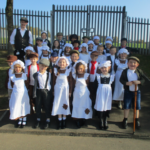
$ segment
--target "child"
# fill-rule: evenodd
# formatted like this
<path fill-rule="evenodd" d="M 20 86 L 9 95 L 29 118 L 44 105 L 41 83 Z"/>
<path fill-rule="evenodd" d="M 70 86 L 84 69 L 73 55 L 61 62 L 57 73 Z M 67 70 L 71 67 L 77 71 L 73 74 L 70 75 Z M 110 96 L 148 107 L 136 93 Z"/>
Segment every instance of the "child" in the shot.
<path fill-rule="evenodd" d="M 27 68 L 28 72 L 28 76 L 27 74 L 28 79 L 29 89 L 28 87 L 29 91 L 30 102 L 31 108 L 31 112 L 32 114 L 34 110 L 35 112 L 35 99 L 33 99 L 33 95 L 34 81 L 33 74 L 34 74 L 39 71 L 39 65 L 37 64 L 38 58 L 38 54 L 34 52 L 29 55 L 31 63 Z"/>
<path fill-rule="evenodd" d="M 60 44 L 60 49 L 64 49 L 63 48 L 66 43 L 63 39 L 62 41 L 63 35 L 64 34 L 60 32 L 58 33 L 57 34 L 57 38 Z"/>
<path fill-rule="evenodd" d="M 93 50 L 96 51 L 97 49 L 97 47 L 99 44 L 100 39 L 99 36 L 94 36 L 93 41 L 95 45 L 94 46 Z"/>
<path fill-rule="evenodd" d="M 60 44 L 58 40 L 54 40 L 52 50 L 51 48 L 51 53 L 56 52 L 57 52 L 59 58 L 61 56 L 62 50 L 60 47 Z"/>
<path fill-rule="evenodd" d="M 46 31 L 42 31 L 41 33 L 41 37 L 43 40 L 43 42 L 46 42 L 48 47 L 51 48 L 51 44 L 49 40 L 47 38 L 47 32 Z"/>
<path fill-rule="evenodd" d="M 12 94 L 12 88 L 11 84 L 10 80 L 11 82 L 10 78 L 13 72 L 12 68 L 11 67 L 13 63 L 13 62 L 17 60 L 17 56 L 12 55 L 8 55 L 10 56 L 7 56 L 7 60 L 6 60 L 10 68 L 7 70 L 7 74 L 5 84 L 6 89 L 8 89 L 8 100 L 10 100 L 11 92 Z"/>
<path fill-rule="evenodd" d="M 78 35 L 74 34 L 70 35 L 69 39 L 71 42 L 72 45 L 73 43 L 73 41 L 78 40 Z"/>
<path fill-rule="evenodd" d="M 127 49 L 126 49 L 123 48 L 119 50 L 117 55 L 119 56 L 119 59 L 116 59 L 115 62 L 116 70 L 115 68 L 116 73 L 115 78 L 115 86 L 113 96 L 113 100 L 119 101 L 118 104 L 118 108 L 121 109 L 122 109 L 122 103 L 124 95 L 124 90 L 123 85 L 120 81 L 120 77 L 122 73 L 123 70 L 127 68 L 128 68 L 127 61 L 128 63 L 127 59 L 127 55 L 129 55 L 129 53 Z"/>
<path fill-rule="evenodd" d="M 56 63 L 56 65 L 60 68 L 54 68 L 54 75 L 53 80 L 54 84 L 54 99 L 52 111 L 52 116 L 58 115 L 58 120 L 57 129 L 64 128 L 66 127 L 66 115 L 68 115 L 70 114 L 69 99 L 70 95 L 71 97 L 72 87 L 72 78 L 71 74 L 70 69 L 67 69 L 68 65 L 69 67 L 69 62 L 67 58 L 65 57 L 59 57 Z"/>
<path fill-rule="evenodd" d="M 112 46 L 112 42 L 108 40 L 109 41 L 105 41 L 105 46 L 104 53 L 106 56 L 109 55 L 109 51 L 111 46 Z"/>
<path fill-rule="evenodd" d="M 106 57 L 107 56 L 103 55 L 104 48 L 103 45 L 98 45 L 97 49 L 98 55 L 97 61 L 98 63 L 99 64 L 104 61 L 106 61 Z"/>
<path fill-rule="evenodd" d="M 114 75 L 110 75 L 109 72 L 109 71 L 111 67 L 111 62 L 109 61 L 106 61 L 102 62 L 99 66 L 99 67 L 101 71 L 101 75 L 97 74 L 98 87 L 96 95 L 96 99 L 95 106 L 94 105 L 95 110 L 99 111 L 100 121 L 100 129 L 106 129 L 104 130 L 108 129 L 107 116 L 107 111 L 111 110 L 112 100 L 112 94 L 111 85 L 114 80 Z"/>
<path fill-rule="evenodd" d="M 90 38 L 87 36 L 83 36 L 82 40 L 83 38 L 83 43 L 86 43 L 87 44 Z"/>
<path fill-rule="evenodd" d="M 68 43 L 66 43 L 63 49 L 63 53 L 62 51 L 61 56 L 63 56 L 67 58 L 69 62 L 69 64 L 70 62 L 71 64 L 70 53 L 73 48 L 72 44 Z"/>
<path fill-rule="evenodd" d="M 112 37 L 108 36 L 106 37 L 106 41 L 110 41 L 113 42 L 113 41 Z"/>
<path fill-rule="evenodd" d="M 41 37 L 37 37 L 39 38 L 36 38 L 36 46 L 34 46 L 34 49 L 37 54 L 38 52 L 39 60 L 42 53 L 42 47 L 43 39 Z M 38 60 L 38 62 L 39 62 L 39 61 Z"/>
<path fill-rule="evenodd" d="M 127 45 L 127 38 L 122 38 L 121 41 L 121 47 L 119 47 L 119 49 L 124 48 L 128 49 L 126 45 Z"/>
<path fill-rule="evenodd" d="M 141 109 L 140 105 L 141 99 L 141 93 L 140 88 L 142 84 L 143 86 L 145 79 L 144 81 L 144 76 L 142 70 L 141 70 L 137 68 L 139 66 L 140 60 L 136 57 L 132 56 L 128 58 L 128 68 L 124 70 L 123 71 L 120 78 L 120 81 L 123 85 L 125 90 L 124 95 L 124 115 L 123 126 L 126 130 L 127 126 L 127 121 L 129 113 L 129 111 L 131 108 L 131 104 L 135 103 L 134 102 L 134 100 L 135 94 L 134 96 L 135 90 L 135 85 L 137 85 L 137 96 L 136 113 L 136 128 L 139 129 L 140 129 L 141 126 L 139 120 L 139 110 Z"/>
<path fill-rule="evenodd" d="M 39 63 L 39 71 L 37 72 L 33 75 L 34 79 L 34 85 L 33 94 L 33 98 L 36 98 L 35 102 L 36 112 L 36 119 L 35 123 L 34 128 L 41 127 L 40 123 L 41 119 L 41 106 L 43 103 L 45 108 L 46 120 L 44 126 L 44 128 L 49 128 L 50 126 L 50 96 L 51 84 L 50 86 L 51 77 L 51 73 L 46 71 L 49 65 L 49 60 L 45 59 L 41 59 Z"/>
<path fill-rule="evenodd" d="M 90 93 L 88 89 L 89 78 L 89 74 L 84 72 L 87 68 L 87 64 L 84 61 L 80 60 L 79 61 L 75 63 L 74 68 L 75 72 L 73 76 L 73 78 L 75 81 L 75 88 L 73 94 L 73 106 L 72 117 L 76 119 L 76 124 L 79 129 L 83 124 L 83 121 L 85 124 L 85 119 L 89 119 L 92 118 L 92 103 L 90 97 Z"/>
<path fill-rule="evenodd" d="M 45 59 L 49 60 L 50 56 L 49 52 L 50 54 L 49 47 L 47 46 L 42 46 L 42 53 L 40 57 L 40 61 L 41 59 Z"/>
<path fill-rule="evenodd" d="M 11 84 L 12 88 L 13 88 L 11 96 L 9 103 L 10 113 L 10 119 L 13 120 L 17 120 L 15 124 L 15 127 L 22 127 L 26 125 L 26 120 L 27 122 L 26 115 L 30 114 L 30 108 L 28 92 L 26 87 L 25 82 L 27 80 L 27 76 L 25 72 L 24 74 L 23 72 L 25 68 L 23 61 L 18 60 L 14 62 L 12 66 L 13 73 L 11 77 L 10 76 Z"/>
<path fill-rule="evenodd" d="M 31 63 L 29 56 L 33 51 L 34 53 L 34 51 L 33 47 L 29 46 L 24 49 L 25 55 L 24 59 L 25 61 L 25 73 L 29 73 L 27 71 L 27 65 L 28 67 Z"/>
<path fill-rule="evenodd" d="M 111 66 L 110 73 L 111 75 L 115 74 L 115 67 L 114 69 L 115 65 L 116 54 L 116 50 L 117 51 L 115 46 L 111 46 L 109 52 L 111 54 L 107 56 L 107 60 L 110 60 L 112 65 Z"/>
<path fill-rule="evenodd" d="M 88 50 L 89 56 L 93 50 L 95 44 L 94 43 L 92 40 L 89 40 L 87 44 L 88 44 Z"/>
<path fill-rule="evenodd" d="M 90 55 L 88 53 L 88 45 L 86 43 L 82 43 L 79 50 L 80 53 L 79 60 L 83 60 L 87 65 L 90 61 Z"/>
<path fill-rule="evenodd" d="M 79 51 L 80 41 L 76 40 L 75 41 L 74 40 L 72 44 L 74 48 L 75 51 L 76 49 L 78 52 L 78 49 Z"/>

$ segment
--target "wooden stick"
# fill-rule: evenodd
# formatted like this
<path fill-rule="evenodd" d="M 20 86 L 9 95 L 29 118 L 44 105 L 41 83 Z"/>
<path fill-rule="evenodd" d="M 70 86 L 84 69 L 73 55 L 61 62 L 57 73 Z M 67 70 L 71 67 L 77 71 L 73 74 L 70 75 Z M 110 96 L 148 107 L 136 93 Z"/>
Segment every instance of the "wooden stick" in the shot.
<path fill-rule="evenodd" d="M 136 110 L 137 96 L 137 85 L 135 85 L 135 93 L 134 106 L 134 111 L 133 115 L 134 113 L 133 120 L 133 135 L 135 133 L 135 129 L 136 115 Z"/>

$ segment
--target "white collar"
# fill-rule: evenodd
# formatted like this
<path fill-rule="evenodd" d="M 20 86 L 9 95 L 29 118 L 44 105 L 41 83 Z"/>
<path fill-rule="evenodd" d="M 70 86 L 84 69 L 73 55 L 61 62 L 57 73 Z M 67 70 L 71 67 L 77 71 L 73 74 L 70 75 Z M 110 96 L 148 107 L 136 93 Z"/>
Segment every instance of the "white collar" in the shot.
<path fill-rule="evenodd" d="M 135 73 L 135 70 L 127 69 L 130 71 L 128 72 Z"/>
<path fill-rule="evenodd" d="M 101 73 L 101 77 L 104 78 L 104 77 L 109 78 L 110 76 L 109 72 L 107 75 L 105 75 Z"/>
<path fill-rule="evenodd" d="M 40 75 L 44 75 L 48 72 L 46 70 L 44 74 L 41 74 L 38 70 L 38 72 Z"/>
<path fill-rule="evenodd" d="M 20 30 L 24 31 L 25 30 L 27 30 L 27 28 L 26 28 L 23 30 L 22 30 L 20 26 L 19 28 Z"/>

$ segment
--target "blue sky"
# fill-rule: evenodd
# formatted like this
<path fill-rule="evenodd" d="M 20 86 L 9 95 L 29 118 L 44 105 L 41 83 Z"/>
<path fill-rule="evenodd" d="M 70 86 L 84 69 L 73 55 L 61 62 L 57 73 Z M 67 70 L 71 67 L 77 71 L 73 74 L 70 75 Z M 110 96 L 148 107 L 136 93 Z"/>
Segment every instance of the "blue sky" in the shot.
<path fill-rule="evenodd" d="M 23 0 L 14 0 L 14 9 L 20 9 L 31 10 L 48 11 L 52 10 L 52 4 L 59 5 L 91 5 L 116 6 L 126 6 L 127 15 L 130 17 L 145 18 L 150 18 L 150 0 L 102 0 L 81 0 L 25 0 L 25 3 L 23 3 Z M 0 7 L 1 8 L 5 8 L 6 6 L 6 0 L 1 0 Z"/>

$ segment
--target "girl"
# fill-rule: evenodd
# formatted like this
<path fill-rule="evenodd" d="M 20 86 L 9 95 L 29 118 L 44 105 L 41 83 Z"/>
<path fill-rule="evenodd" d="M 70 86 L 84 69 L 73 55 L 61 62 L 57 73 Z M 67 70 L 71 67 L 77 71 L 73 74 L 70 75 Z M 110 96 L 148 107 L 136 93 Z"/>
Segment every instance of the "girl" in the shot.
<path fill-rule="evenodd" d="M 97 60 L 98 64 L 99 64 L 104 61 L 106 61 L 106 57 L 107 56 L 103 55 L 104 48 L 103 45 L 98 45 L 97 49 L 98 55 L 99 53 Z"/>
<path fill-rule="evenodd" d="M 87 65 L 90 61 L 90 55 L 88 53 L 88 45 L 86 43 L 82 43 L 79 50 L 80 54 L 79 56 L 79 60 L 83 60 Z"/>
<path fill-rule="evenodd" d="M 67 58 L 63 56 L 64 57 L 59 57 L 57 61 L 56 62 L 56 66 L 57 64 L 58 68 L 54 68 L 53 82 L 54 88 L 54 99 L 52 111 L 52 116 L 58 115 L 58 122 L 57 129 L 64 128 L 66 127 L 66 115 L 68 115 L 70 114 L 69 97 L 70 95 L 71 97 L 72 87 L 72 79 L 71 70 L 66 68 L 69 66 L 69 62 Z"/>
<path fill-rule="evenodd" d="M 115 62 L 115 69 L 116 73 L 115 80 L 115 85 L 113 97 L 113 100 L 115 100 L 119 101 L 118 106 L 121 110 L 122 108 L 122 103 L 124 96 L 124 88 L 120 81 L 120 77 L 122 73 L 122 71 L 128 67 L 127 62 L 128 62 L 127 59 L 127 55 L 129 55 L 129 53 L 127 49 L 122 48 L 122 49 L 119 50 L 117 55 L 119 56 L 119 59 L 116 59 Z"/>
<path fill-rule="evenodd" d="M 27 66 L 29 66 L 31 63 L 29 56 L 33 51 L 34 53 L 34 51 L 33 47 L 29 46 L 24 49 L 25 54 L 24 58 L 25 62 L 25 73 L 28 73 Z"/>
<path fill-rule="evenodd" d="M 47 46 L 42 46 L 42 53 L 40 57 L 41 60 L 43 58 L 49 60 L 50 56 L 49 52 L 50 54 L 49 47 Z"/>
<path fill-rule="evenodd" d="M 54 40 L 52 50 L 51 48 L 51 53 L 56 52 L 57 52 L 58 56 L 59 58 L 62 52 L 62 49 L 60 49 L 60 44 L 59 40 Z"/>
<path fill-rule="evenodd" d="M 105 41 L 105 46 L 104 53 L 106 56 L 109 55 L 109 51 L 111 46 L 112 46 L 112 42 L 108 40 L 109 41 Z"/>
<path fill-rule="evenodd" d="M 76 119 L 76 124 L 79 129 L 83 123 L 84 121 L 85 123 L 85 119 L 89 119 L 92 118 L 92 102 L 90 98 L 90 93 L 88 89 L 89 78 L 89 74 L 84 72 L 87 68 L 87 64 L 84 61 L 80 60 L 75 63 L 74 68 L 75 71 L 73 75 L 73 79 L 75 80 L 75 87 L 73 95 L 73 106 L 72 117 Z M 82 123 L 80 122 L 83 121 Z"/>
<path fill-rule="evenodd" d="M 108 110 L 111 110 L 112 98 L 112 92 L 111 85 L 114 80 L 114 75 L 110 75 L 109 72 L 109 71 L 111 67 L 111 62 L 109 61 L 104 61 L 99 65 L 100 71 L 101 69 L 101 74 L 97 74 L 98 87 L 96 96 L 96 100 L 94 108 L 99 112 L 100 118 L 100 129 L 108 129 L 107 116 Z"/>
<path fill-rule="evenodd" d="M 46 43 L 49 48 L 51 48 L 51 44 L 49 40 L 47 38 L 47 32 L 46 31 L 42 31 L 41 33 L 41 37 L 43 40 L 43 42 L 47 42 Z"/>
<path fill-rule="evenodd" d="M 73 47 L 72 44 L 66 43 L 63 49 L 63 53 L 62 51 L 61 56 L 63 56 L 67 58 L 69 62 L 70 63 L 71 63 L 70 52 L 72 49 L 73 51 Z"/>
<path fill-rule="evenodd" d="M 88 50 L 89 56 L 93 50 L 95 44 L 94 43 L 92 40 L 89 40 L 87 44 L 88 44 Z"/>
<path fill-rule="evenodd" d="M 13 74 L 10 78 L 11 80 L 11 84 L 13 88 L 13 89 L 9 103 L 10 113 L 10 119 L 13 120 L 17 120 L 15 124 L 15 127 L 19 127 L 18 126 L 22 127 L 26 125 L 26 115 L 30 114 L 30 108 L 28 92 L 26 87 L 25 82 L 27 79 L 26 73 L 23 73 L 23 71 L 25 67 L 23 62 L 19 60 L 18 60 L 14 62 L 12 66 Z"/>
<path fill-rule="evenodd" d="M 99 36 L 94 36 L 93 40 L 94 44 L 95 44 L 93 49 L 94 49 L 95 52 L 97 49 L 98 44 L 99 45 L 100 40 Z"/>

